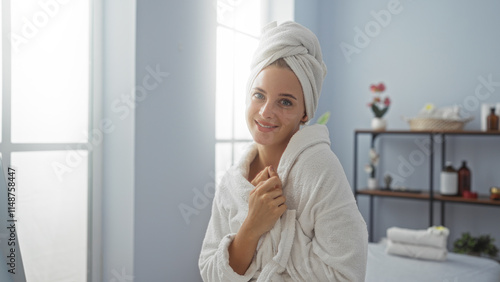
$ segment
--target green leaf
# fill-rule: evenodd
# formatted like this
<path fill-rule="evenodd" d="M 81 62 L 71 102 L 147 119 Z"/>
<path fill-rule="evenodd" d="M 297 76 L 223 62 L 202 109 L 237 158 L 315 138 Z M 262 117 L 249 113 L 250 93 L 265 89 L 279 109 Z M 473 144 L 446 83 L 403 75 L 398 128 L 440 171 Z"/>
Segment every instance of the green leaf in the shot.
<path fill-rule="evenodd" d="M 473 237 L 467 232 L 464 233 L 462 233 L 462 237 L 458 239 L 454 242 L 454 252 L 461 253 L 469 254 L 473 253 L 480 254 L 485 254 L 490 256 L 494 258 L 498 255 L 498 248 L 492 243 L 496 240 L 489 235 L 482 235 L 478 237 Z"/>
<path fill-rule="evenodd" d="M 326 124 L 328 121 L 330 117 L 330 112 L 328 112 L 330 111 L 326 112 L 318 118 L 317 123 L 318 124 L 326 125 Z"/>
<path fill-rule="evenodd" d="M 385 108 L 381 109 L 374 103 L 372 105 L 372 110 L 374 113 L 376 117 L 381 118 L 382 118 L 387 111 L 388 109 L 388 107 L 383 107 Z"/>

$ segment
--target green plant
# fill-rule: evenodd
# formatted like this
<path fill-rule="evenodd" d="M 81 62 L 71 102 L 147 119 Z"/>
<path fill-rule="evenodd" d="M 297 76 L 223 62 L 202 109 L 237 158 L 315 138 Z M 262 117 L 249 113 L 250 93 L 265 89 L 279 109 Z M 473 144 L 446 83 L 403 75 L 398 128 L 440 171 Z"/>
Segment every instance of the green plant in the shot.
<path fill-rule="evenodd" d="M 388 110 L 391 103 L 391 101 L 389 97 L 385 97 L 383 100 L 381 96 L 382 95 L 381 93 L 385 91 L 386 87 L 383 83 L 379 83 L 378 85 L 373 84 L 370 86 L 370 90 L 374 93 L 374 96 L 372 102 L 368 104 L 368 107 L 370 107 L 377 118 L 382 118 L 384 115 Z"/>
<path fill-rule="evenodd" d="M 479 255 L 483 254 L 487 255 L 491 257 L 496 257 L 498 253 L 498 248 L 492 243 L 496 240 L 488 235 L 481 235 L 478 237 L 473 237 L 467 232 L 462 234 L 462 237 L 458 239 L 454 242 L 454 252 L 458 253 Z"/>
<path fill-rule="evenodd" d="M 330 111 L 326 112 L 318 118 L 317 123 L 318 124 L 326 125 L 326 124 L 328 121 L 330 117 L 330 112 L 328 112 Z"/>

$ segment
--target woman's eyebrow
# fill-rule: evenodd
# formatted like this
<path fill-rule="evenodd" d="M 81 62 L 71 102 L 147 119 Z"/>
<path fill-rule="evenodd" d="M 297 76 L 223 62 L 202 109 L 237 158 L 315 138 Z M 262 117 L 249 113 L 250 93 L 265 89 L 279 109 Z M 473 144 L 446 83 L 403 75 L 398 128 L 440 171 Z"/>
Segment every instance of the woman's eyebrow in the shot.
<path fill-rule="evenodd" d="M 297 100 L 297 98 L 291 94 L 283 93 L 281 94 L 279 94 L 279 96 L 283 96 L 291 98 L 295 100 Z"/>
<path fill-rule="evenodd" d="M 254 87 L 253 89 L 258 91 L 261 92 L 266 93 L 266 91 L 258 87 Z"/>

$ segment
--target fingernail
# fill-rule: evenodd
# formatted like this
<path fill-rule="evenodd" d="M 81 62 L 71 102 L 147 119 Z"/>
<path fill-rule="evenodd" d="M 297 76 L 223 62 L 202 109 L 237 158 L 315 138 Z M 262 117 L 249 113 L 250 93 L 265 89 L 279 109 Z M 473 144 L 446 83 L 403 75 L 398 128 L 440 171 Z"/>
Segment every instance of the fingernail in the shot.
<path fill-rule="evenodd" d="M 271 164 L 270 169 L 273 173 L 274 171 L 274 169 L 272 165 Z"/>

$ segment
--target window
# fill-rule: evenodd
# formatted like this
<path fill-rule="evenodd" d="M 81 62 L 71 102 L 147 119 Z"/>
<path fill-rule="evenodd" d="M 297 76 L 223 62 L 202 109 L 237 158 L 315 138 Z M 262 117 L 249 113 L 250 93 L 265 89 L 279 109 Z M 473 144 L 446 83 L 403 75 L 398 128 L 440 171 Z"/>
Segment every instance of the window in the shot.
<path fill-rule="evenodd" d="M 216 104 L 216 178 L 220 179 L 222 175 L 239 157 L 244 147 L 251 143 L 252 139 L 245 121 L 245 94 L 246 84 L 250 71 L 250 60 L 257 46 L 261 25 L 261 1 L 253 1 L 217 0 L 217 17 L 218 23 L 217 34 Z"/>
<path fill-rule="evenodd" d="M 0 149 L 5 171 L 9 167 L 16 169 L 16 198 L 17 238 L 20 243 L 26 281 L 87 281 L 89 216 L 89 192 L 92 176 L 92 145 L 89 136 L 92 131 L 91 84 L 91 49 L 91 0 L 70 1 L 56 0 L 27 0 L 19 1 L 9 0 L 1 3 L 2 29 L 2 102 L 1 137 Z M 10 41 L 6 40 L 5 34 L 10 35 Z"/>
<path fill-rule="evenodd" d="M 216 180 L 220 179 L 225 171 L 240 158 L 244 148 L 254 140 L 248 131 L 245 116 L 246 83 L 249 76 L 251 59 L 257 47 L 262 25 L 274 20 L 280 23 L 294 18 L 294 0 L 257 1 L 251 0 L 217 0 L 217 24 L 216 95 Z"/>

